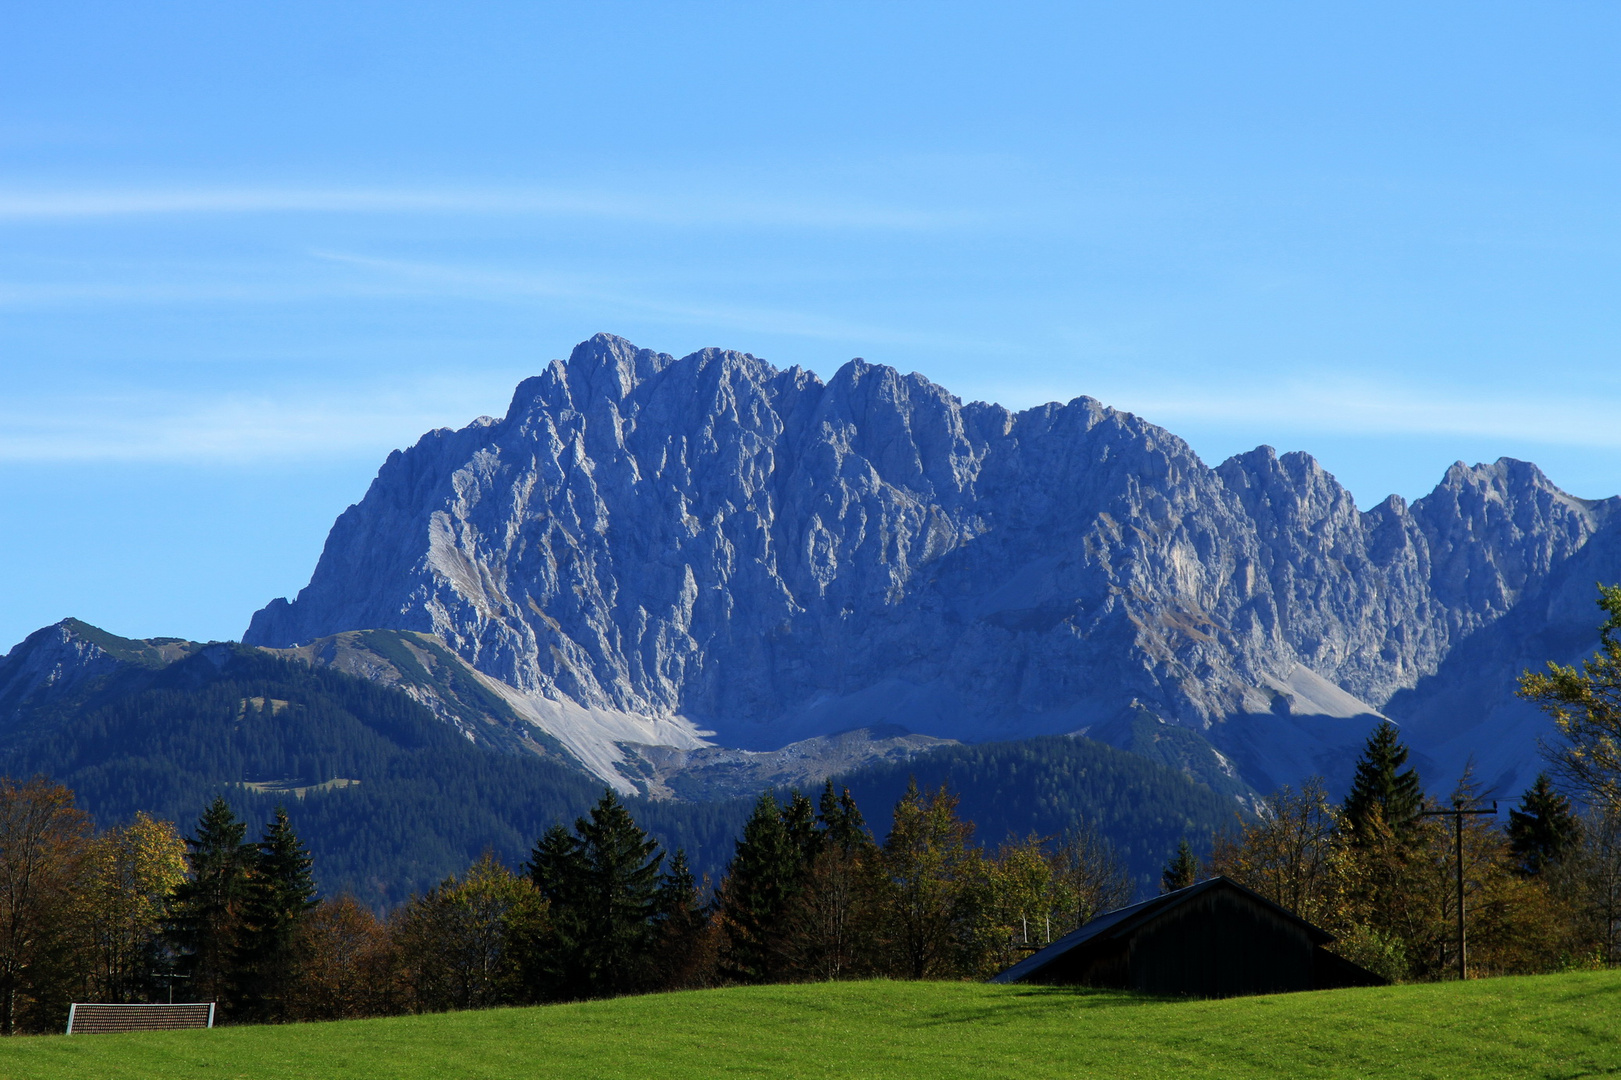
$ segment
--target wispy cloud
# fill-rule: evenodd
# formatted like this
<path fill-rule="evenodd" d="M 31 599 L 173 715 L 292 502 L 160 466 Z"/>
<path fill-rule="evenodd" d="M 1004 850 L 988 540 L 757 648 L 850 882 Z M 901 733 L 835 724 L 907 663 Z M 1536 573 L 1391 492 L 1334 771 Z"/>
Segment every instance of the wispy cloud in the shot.
<path fill-rule="evenodd" d="M 508 268 L 387 258 L 336 251 L 314 251 L 307 258 L 256 266 L 191 264 L 148 267 L 87 267 L 77 280 L 0 280 L 0 308 L 191 304 L 276 304 L 341 299 L 453 298 L 462 301 L 550 305 L 582 310 L 599 324 L 625 318 L 733 331 L 839 342 L 858 348 L 871 345 L 906 346 L 952 351 L 1001 349 L 996 343 L 933 331 L 894 327 L 793 308 L 703 301 L 678 294 L 693 288 L 628 281 L 598 272 Z"/>
<path fill-rule="evenodd" d="M 679 227 L 720 226 L 826 229 L 933 230 L 972 225 L 986 220 L 984 213 L 880 203 L 858 198 L 782 197 L 709 188 L 638 193 L 541 188 L 237 188 L 177 188 L 76 190 L 0 190 L 0 221 L 40 221 L 171 215 L 327 214 L 420 215 L 494 215 L 610 219 Z"/>
<path fill-rule="evenodd" d="M 0 462 L 73 462 L 106 461 L 214 464 L 285 462 L 347 454 L 381 457 L 390 450 L 414 442 L 419 435 L 439 427 L 465 425 L 482 410 L 503 409 L 511 387 L 500 377 L 419 380 L 409 386 L 365 387 L 351 385 L 277 395 L 107 394 L 68 398 L 11 399 L 0 410 Z"/>
<path fill-rule="evenodd" d="M 374 271 L 401 285 L 411 285 L 424 292 L 440 295 L 450 293 L 484 299 L 512 299 L 541 298 L 585 304 L 604 317 L 630 315 L 684 324 L 833 341 L 957 349 L 990 349 L 994 344 L 931 332 L 900 329 L 785 308 L 707 303 L 631 292 L 576 274 L 500 270 L 472 266 L 379 258 L 338 252 L 319 252 L 317 256 L 333 262 Z"/>
<path fill-rule="evenodd" d="M 1332 376 L 1310 380 L 1289 380 L 1235 388 L 1185 384 L 1169 389 L 1122 385 L 1091 390 L 1094 396 L 1175 430 L 1180 422 L 1265 432 L 1400 436 L 1480 436 L 1524 442 L 1612 449 L 1621 447 L 1621 426 L 1615 419 L 1621 404 L 1613 395 L 1562 395 L 1503 392 L 1495 395 L 1463 392 L 1452 386 L 1425 386 L 1393 380 L 1350 379 Z"/>

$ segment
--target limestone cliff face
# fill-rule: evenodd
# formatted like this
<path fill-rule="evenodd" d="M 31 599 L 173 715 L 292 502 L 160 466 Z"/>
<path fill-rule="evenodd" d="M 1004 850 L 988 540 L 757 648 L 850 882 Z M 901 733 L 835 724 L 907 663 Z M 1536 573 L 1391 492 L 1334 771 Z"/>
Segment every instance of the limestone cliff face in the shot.
<path fill-rule="evenodd" d="M 506 417 L 433 433 L 387 460 L 365 498 L 338 518 L 310 583 L 292 603 L 277 599 L 255 616 L 244 641 L 283 649 L 347 630 L 386 628 L 434 633 L 474 666 L 586 730 L 593 716 L 644 725 L 632 742 L 765 748 L 867 724 L 892 723 L 932 736 L 979 739 L 1092 728 L 1142 713 L 1204 732 L 1271 780 L 1264 742 L 1306 759 L 1331 743 L 1307 721 L 1365 716 L 1436 668 L 1458 640 L 1500 618 L 1584 545 L 1616 507 L 1567 497 L 1527 463 L 1453 467 L 1435 492 L 1409 506 L 1394 498 L 1366 513 L 1309 456 L 1258 449 L 1210 468 L 1170 432 L 1087 398 L 1017 412 L 960 400 L 920 376 L 852 360 L 827 381 L 744 354 L 709 349 L 677 360 L 602 334 L 518 387 Z M 1257 733 L 1294 722 L 1285 737 Z"/>

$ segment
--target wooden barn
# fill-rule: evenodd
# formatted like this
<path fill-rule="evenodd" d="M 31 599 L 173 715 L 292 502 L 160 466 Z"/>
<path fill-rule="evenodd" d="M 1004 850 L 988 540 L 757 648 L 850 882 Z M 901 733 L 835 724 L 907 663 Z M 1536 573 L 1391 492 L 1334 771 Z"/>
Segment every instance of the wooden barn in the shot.
<path fill-rule="evenodd" d="M 1158 995 L 1223 997 L 1385 984 L 1386 980 L 1326 950 L 1333 936 L 1254 892 L 1226 878 L 1218 877 L 1100 916 L 992 978 L 991 982 L 1078 985 L 1123 989 Z"/>

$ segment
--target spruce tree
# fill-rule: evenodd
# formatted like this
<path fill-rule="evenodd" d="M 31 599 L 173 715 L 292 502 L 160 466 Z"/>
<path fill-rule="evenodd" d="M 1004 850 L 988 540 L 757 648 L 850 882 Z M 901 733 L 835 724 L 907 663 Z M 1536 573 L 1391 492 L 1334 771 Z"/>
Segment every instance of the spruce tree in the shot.
<path fill-rule="evenodd" d="M 819 801 L 818 821 L 825 836 L 825 843 L 845 853 L 849 853 L 872 844 L 872 839 L 866 830 L 864 818 L 848 788 L 844 787 L 841 794 L 835 795 L 831 778 L 826 783 Z"/>
<path fill-rule="evenodd" d="M 659 873 L 663 856 L 610 788 L 586 817 L 576 820 L 573 836 L 556 826 L 536 845 L 530 864 L 531 879 L 552 906 L 551 958 L 544 966 L 552 974 L 553 993 L 571 997 L 592 997 L 626 993 L 645 988 L 654 976 L 652 951 Z"/>
<path fill-rule="evenodd" d="M 684 850 L 678 849 L 660 878 L 654 901 L 656 984 L 662 989 L 678 989 L 686 985 L 708 921 L 708 915 L 700 898 L 696 882 L 688 864 Z"/>
<path fill-rule="evenodd" d="M 552 907 L 568 908 L 577 904 L 577 894 L 583 879 L 583 871 L 577 838 L 561 823 L 548 829 L 534 847 L 527 868 L 532 882 Z"/>
<path fill-rule="evenodd" d="M 1538 774 L 1534 785 L 1523 794 L 1519 809 L 1510 810 L 1509 836 L 1512 850 L 1524 874 L 1536 875 L 1559 863 L 1580 841 L 1580 826 L 1568 799 L 1553 789 L 1547 773 Z"/>
<path fill-rule="evenodd" d="M 626 993 L 642 988 L 648 973 L 655 895 L 663 856 L 656 842 L 647 836 L 610 789 L 590 812 L 590 817 L 577 822 L 584 873 L 584 894 L 587 935 L 585 958 L 589 992 L 598 995 Z"/>
<path fill-rule="evenodd" d="M 302 958 L 298 954 L 298 932 L 306 915 L 316 906 L 316 889 L 311 873 L 312 859 L 292 829 L 285 807 L 278 806 L 259 841 L 244 911 L 242 940 L 239 946 L 237 984 L 240 1010 L 251 1017 L 268 1020 L 285 1019 L 285 1003 L 299 976 Z"/>
<path fill-rule="evenodd" d="M 789 805 L 782 809 L 784 827 L 795 851 L 801 871 L 810 865 L 822 848 L 824 840 L 823 832 L 818 826 L 816 809 L 807 797 L 795 789 L 792 793 Z"/>
<path fill-rule="evenodd" d="M 527 868 L 530 880 L 549 906 L 549 927 L 545 936 L 524 963 L 533 992 L 540 997 L 581 997 L 586 980 L 583 964 L 582 946 L 587 930 L 583 919 L 585 870 L 578 840 L 565 825 L 557 824 L 548 829 L 534 847 Z"/>
<path fill-rule="evenodd" d="M 1389 829 L 1398 839 L 1408 839 L 1412 834 L 1422 806 L 1423 794 L 1419 777 L 1413 769 L 1401 770 L 1409 755 L 1408 749 L 1399 739 L 1396 727 L 1386 720 L 1370 735 L 1362 755 L 1357 763 L 1352 785 L 1343 807 L 1344 818 L 1353 838 L 1361 836 L 1375 806 Z"/>
<path fill-rule="evenodd" d="M 781 935 L 781 921 L 802 870 L 799 851 L 786 827 L 782 809 L 769 791 L 763 793 L 745 826 L 721 892 L 721 921 L 727 939 L 722 968 L 729 977 L 741 982 L 764 982 L 776 977 L 781 965 L 776 945 Z"/>
<path fill-rule="evenodd" d="M 185 838 L 190 875 L 173 889 L 166 933 L 178 954 L 177 973 L 190 979 L 183 990 L 198 1001 L 227 1001 L 235 979 L 237 961 L 244 936 L 244 918 L 250 898 L 252 874 L 256 858 L 255 846 L 245 841 L 246 824 L 236 817 L 222 797 L 216 797 L 199 820 L 195 836 Z"/>
<path fill-rule="evenodd" d="M 1161 892 L 1166 893 L 1189 887 L 1198 881 L 1199 864 L 1186 838 L 1180 840 L 1176 853 L 1163 869 L 1161 877 Z"/>

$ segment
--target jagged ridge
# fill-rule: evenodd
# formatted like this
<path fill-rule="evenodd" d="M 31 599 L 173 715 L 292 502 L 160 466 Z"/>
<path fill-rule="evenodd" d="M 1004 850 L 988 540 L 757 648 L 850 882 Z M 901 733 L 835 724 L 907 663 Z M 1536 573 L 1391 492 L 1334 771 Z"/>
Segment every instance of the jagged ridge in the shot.
<path fill-rule="evenodd" d="M 506 417 L 433 433 L 388 459 L 364 499 L 338 518 L 308 588 L 257 613 L 244 641 L 285 648 L 344 631 L 387 627 L 429 633 L 533 703 L 536 719 L 601 768 L 624 759 L 616 743 L 767 748 L 864 724 L 896 723 L 918 733 L 973 740 L 1116 726 L 1143 712 L 1203 733 L 1256 786 L 1291 780 L 1357 739 L 1380 705 L 1434 671 L 1459 640 L 1499 619 L 1603 527 L 1618 503 L 1575 500 L 1522 461 L 1452 468 L 1434 492 L 1408 506 L 1395 496 L 1366 513 L 1310 456 L 1260 448 L 1210 468 L 1170 432 L 1086 397 L 1018 412 L 959 400 L 921 376 L 852 360 L 827 381 L 735 352 L 704 350 L 679 360 L 600 334 L 518 387 Z"/>

